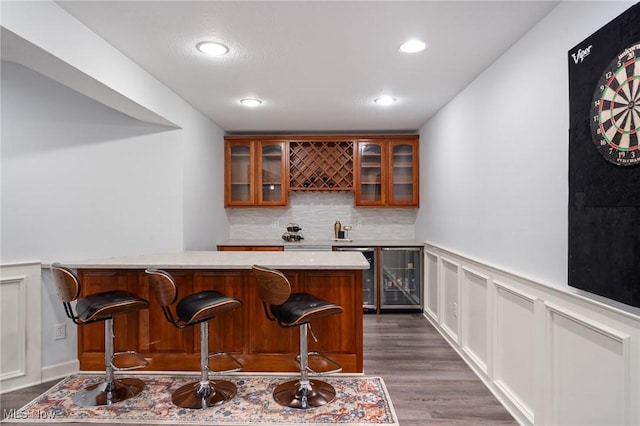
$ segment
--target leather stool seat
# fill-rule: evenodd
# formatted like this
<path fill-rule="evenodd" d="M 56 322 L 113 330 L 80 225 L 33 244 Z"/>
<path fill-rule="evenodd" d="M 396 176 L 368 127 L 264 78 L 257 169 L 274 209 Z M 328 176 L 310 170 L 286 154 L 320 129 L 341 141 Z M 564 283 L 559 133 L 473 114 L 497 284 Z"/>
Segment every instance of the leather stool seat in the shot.
<path fill-rule="evenodd" d="M 238 300 L 227 296 L 218 291 L 208 290 L 189 295 L 180 300 L 176 306 L 176 315 L 183 323 L 196 323 L 213 318 L 217 314 L 224 311 L 226 307 L 233 309 L 239 307 Z"/>
<path fill-rule="evenodd" d="M 340 313 L 344 310 L 339 306 L 335 304 L 316 297 L 307 293 L 293 293 L 282 305 L 270 305 L 271 312 L 276 319 L 281 325 L 286 327 L 295 326 L 323 317 Z"/>
<path fill-rule="evenodd" d="M 76 307 L 76 312 L 79 319 L 84 322 L 88 322 L 108 318 L 118 314 L 129 312 L 133 310 L 147 309 L 150 306 L 148 301 L 131 293 L 126 291 L 114 290 L 89 295 L 78 300 Z"/>

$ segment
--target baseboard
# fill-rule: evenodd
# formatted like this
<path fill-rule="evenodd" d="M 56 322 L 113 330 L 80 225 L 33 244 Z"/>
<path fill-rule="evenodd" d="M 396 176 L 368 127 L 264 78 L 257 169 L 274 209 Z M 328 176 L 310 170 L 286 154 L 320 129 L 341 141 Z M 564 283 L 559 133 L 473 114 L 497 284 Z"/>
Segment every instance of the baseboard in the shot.
<path fill-rule="evenodd" d="M 43 367 L 41 370 L 41 383 L 46 382 L 51 380 L 60 379 L 79 371 L 79 360 L 73 360 L 66 362 Z"/>

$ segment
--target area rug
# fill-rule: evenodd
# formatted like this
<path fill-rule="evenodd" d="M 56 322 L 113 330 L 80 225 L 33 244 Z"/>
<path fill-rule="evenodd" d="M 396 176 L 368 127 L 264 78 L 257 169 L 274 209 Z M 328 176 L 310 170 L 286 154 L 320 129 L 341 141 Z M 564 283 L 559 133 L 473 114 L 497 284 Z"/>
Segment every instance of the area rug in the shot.
<path fill-rule="evenodd" d="M 398 425 L 397 417 L 382 377 L 335 375 L 321 378 L 335 387 L 337 394 L 335 400 L 324 406 L 307 410 L 294 409 L 280 406 L 272 398 L 273 389 L 279 384 L 292 378 L 291 376 L 275 375 L 229 375 L 221 378 L 235 383 L 238 390 L 236 397 L 225 404 L 203 410 L 184 409 L 171 404 L 171 394 L 173 390 L 198 378 L 189 376 L 145 375 L 131 375 L 145 381 L 145 389 L 134 398 L 110 406 L 92 407 L 81 407 L 72 402 L 72 395 L 82 388 L 101 381 L 104 376 L 79 374 L 67 377 L 46 392 L 3 420 L 9 422 L 65 423 L 82 422 L 120 424 L 227 425 L 324 425 L 329 424 L 362 425 Z"/>

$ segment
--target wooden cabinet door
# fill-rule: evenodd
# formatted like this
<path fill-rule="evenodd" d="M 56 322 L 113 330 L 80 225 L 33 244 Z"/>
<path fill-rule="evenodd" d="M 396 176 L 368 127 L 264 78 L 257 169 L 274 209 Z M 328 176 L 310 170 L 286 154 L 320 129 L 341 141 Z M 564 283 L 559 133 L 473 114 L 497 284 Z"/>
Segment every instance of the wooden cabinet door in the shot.
<path fill-rule="evenodd" d="M 384 206 L 386 203 L 386 163 L 387 151 L 384 141 L 358 141 L 355 159 L 355 202 L 356 206 Z"/>
<path fill-rule="evenodd" d="M 418 206 L 418 198 L 419 194 L 418 187 L 419 178 L 418 161 L 418 144 L 416 139 L 410 139 L 406 140 L 393 140 L 389 141 L 389 156 L 388 154 L 389 165 L 388 206 Z"/>
<path fill-rule="evenodd" d="M 254 141 L 246 140 L 225 142 L 225 207 L 240 206 L 251 206 L 256 205 L 254 168 L 255 164 L 254 157 Z"/>
<path fill-rule="evenodd" d="M 288 180 L 287 153 L 287 142 L 272 142 L 262 141 L 258 143 L 259 149 L 257 159 L 257 182 L 256 186 L 257 194 L 257 205 L 264 206 L 286 206 L 288 201 L 288 191 L 287 184 Z"/>

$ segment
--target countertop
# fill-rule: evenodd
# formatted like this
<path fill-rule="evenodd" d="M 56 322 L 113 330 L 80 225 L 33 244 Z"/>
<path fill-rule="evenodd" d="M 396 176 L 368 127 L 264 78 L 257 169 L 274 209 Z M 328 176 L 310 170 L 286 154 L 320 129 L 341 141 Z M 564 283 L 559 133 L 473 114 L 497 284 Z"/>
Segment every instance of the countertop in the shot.
<path fill-rule="evenodd" d="M 71 268 L 92 269 L 145 269 L 149 267 L 154 267 L 162 269 L 250 269 L 255 264 L 276 269 L 305 270 L 344 270 L 369 269 L 369 263 L 360 252 L 307 251 L 291 252 L 281 252 L 255 251 L 251 252 L 191 251 L 153 254 L 60 262 Z"/>
<path fill-rule="evenodd" d="M 377 240 L 373 239 L 367 240 L 359 239 L 351 241 L 327 239 L 323 240 L 303 240 L 299 242 L 286 242 L 281 239 L 243 240 L 236 239 L 222 241 L 217 244 L 220 246 L 280 246 L 287 247 L 310 246 L 354 247 L 420 247 L 424 246 L 424 242 L 413 240 Z"/>

